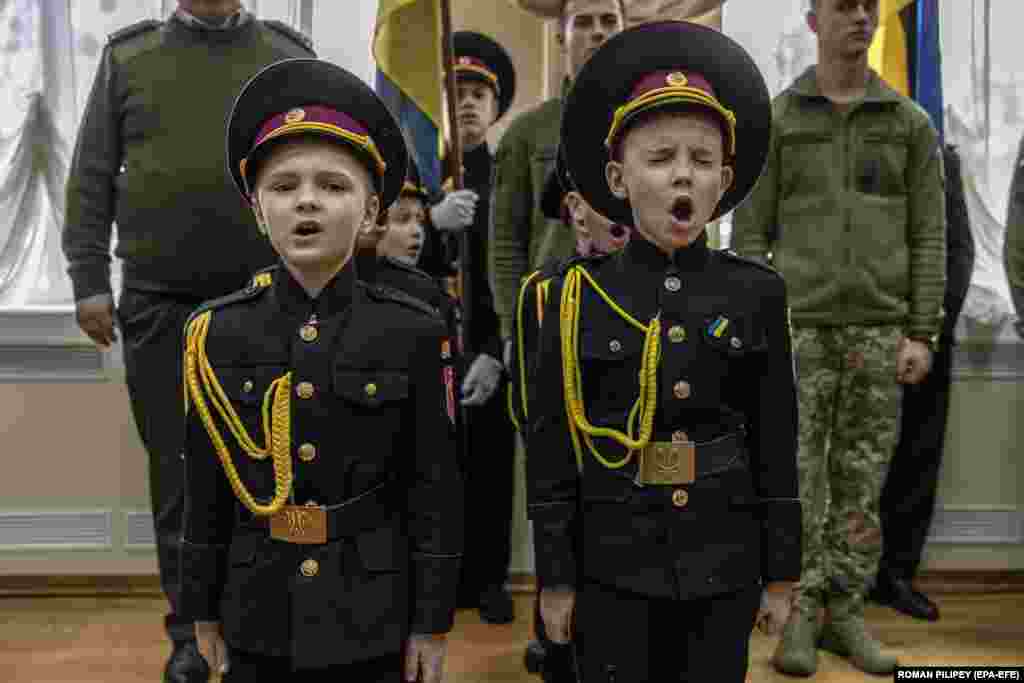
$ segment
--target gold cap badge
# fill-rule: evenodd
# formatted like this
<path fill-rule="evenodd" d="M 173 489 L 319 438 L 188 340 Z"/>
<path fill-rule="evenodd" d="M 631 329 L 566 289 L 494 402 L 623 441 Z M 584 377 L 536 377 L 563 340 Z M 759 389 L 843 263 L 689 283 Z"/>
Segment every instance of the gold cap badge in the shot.
<path fill-rule="evenodd" d="M 666 83 L 671 86 L 681 87 L 687 85 L 688 80 L 682 72 L 670 72 L 666 77 Z"/>
<path fill-rule="evenodd" d="M 299 122 L 305 119 L 307 113 L 301 108 L 296 108 L 291 110 L 286 114 L 285 118 L 285 122 L 289 124 Z"/>

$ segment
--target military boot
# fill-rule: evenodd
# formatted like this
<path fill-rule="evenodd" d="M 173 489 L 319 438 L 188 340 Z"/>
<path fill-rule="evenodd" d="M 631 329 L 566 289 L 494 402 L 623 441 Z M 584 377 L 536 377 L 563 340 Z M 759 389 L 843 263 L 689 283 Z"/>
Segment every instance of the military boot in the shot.
<path fill-rule="evenodd" d="M 782 636 L 773 656 L 772 663 L 779 672 L 790 675 L 807 677 L 817 673 L 817 645 L 820 629 L 820 623 L 817 605 L 803 605 L 799 607 L 794 606 L 784 628 Z"/>
<path fill-rule="evenodd" d="M 829 652 L 848 659 L 855 667 L 869 674 L 882 675 L 892 674 L 898 664 L 897 657 L 882 652 L 880 642 L 870 635 L 864 622 L 862 601 L 855 598 L 846 597 L 830 601 L 828 605 L 829 616 L 821 631 L 820 647 Z"/>

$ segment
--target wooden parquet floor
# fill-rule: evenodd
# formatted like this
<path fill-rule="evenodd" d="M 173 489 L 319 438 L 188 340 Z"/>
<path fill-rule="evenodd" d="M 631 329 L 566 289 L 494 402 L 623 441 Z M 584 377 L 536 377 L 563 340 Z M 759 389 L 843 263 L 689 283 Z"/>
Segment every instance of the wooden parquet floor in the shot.
<path fill-rule="evenodd" d="M 0 598 L 0 683 L 157 683 L 168 649 L 162 633 L 162 599 L 145 597 Z M 1024 665 L 1024 594 L 936 595 L 944 617 L 935 625 L 911 620 L 883 607 L 871 606 L 867 619 L 878 636 L 907 664 L 934 665 Z M 451 635 L 448 665 L 448 683 L 538 683 L 540 679 L 528 675 L 522 667 L 523 648 L 530 635 L 531 595 L 521 594 L 516 596 L 518 621 L 505 627 L 482 624 L 474 611 L 459 612 L 457 630 Z M 773 671 L 769 662 L 776 639 L 753 635 L 749 682 L 794 681 Z M 819 673 L 813 680 L 822 683 L 852 683 L 871 679 L 836 657 L 822 653 Z"/>

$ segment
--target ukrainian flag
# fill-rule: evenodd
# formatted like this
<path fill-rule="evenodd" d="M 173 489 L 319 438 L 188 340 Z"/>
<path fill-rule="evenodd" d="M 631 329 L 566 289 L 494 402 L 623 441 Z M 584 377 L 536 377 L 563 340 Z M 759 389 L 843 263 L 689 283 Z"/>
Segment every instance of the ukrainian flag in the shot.
<path fill-rule="evenodd" d="M 938 0 L 881 0 L 879 29 L 869 52 L 869 63 L 894 89 L 918 102 L 930 115 L 941 139 L 943 135 L 943 109 Z"/>
<path fill-rule="evenodd" d="M 441 168 L 438 151 L 442 117 L 442 95 L 443 81 L 441 17 L 440 0 L 380 0 L 372 45 L 373 55 L 377 65 L 375 89 L 397 120 L 405 135 L 421 174 L 423 183 L 432 195 L 440 190 Z"/>

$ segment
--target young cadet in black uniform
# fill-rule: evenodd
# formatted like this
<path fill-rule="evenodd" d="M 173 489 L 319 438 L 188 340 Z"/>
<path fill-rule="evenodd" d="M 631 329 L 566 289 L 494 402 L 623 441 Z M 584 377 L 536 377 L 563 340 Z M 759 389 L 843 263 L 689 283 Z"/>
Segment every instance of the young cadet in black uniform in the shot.
<path fill-rule="evenodd" d="M 442 681 L 446 633 L 452 628 L 462 531 L 461 484 L 445 408 L 441 366 L 447 332 L 433 308 L 395 289 L 358 282 L 352 258 L 357 232 L 371 232 L 380 212 L 397 197 L 406 173 L 406 151 L 400 130 L 380 100 L 357 77 L 330 63 L 309 59 L 282 61 L 261 71 L 242 89 L 228 122 L 227 147 L 230 173 L 280 258 L 280 265 L 257 274 L 248 289 L 201 306 L 186 327 L 186 503 L 181 564 L 181 610 L 195 621 L 203 655 L 220 664 L 227 641 L 228 682 L 264 679 L 314 681 L 396 681 L 404 666 L 409 680 Z"/>
<path fill-rule="evenodd" d="M 429 192 L 422 184 L 420 175 L 414 159 L 410 155 L 407 177 L 396 202 L 379 216 L 377 229 L 358 238 L 357 269 L 359 279 L 391 287 L 424 301 L 437 310 L 445 324 L 447 335 L 446 343 L 442 346 L 442 371 L 445 387 L 445 409 L 456 435 L 462 427 L 463 422 L 456 395 L 462 358 L 458 342 L 461 313 L 458 302 L 441 286 L 440 281 L 418 268 L 417 263 L 422 254 L 426 205 L 429 199 Z"/>
<path fill-rule="evenodd" d="M 493 161 L 486 139 L 487 130 L 509 109 L 515 93 L 515 71 L 510 57 L 497 42 L 479 33 L 460 31 L 453 34 L 458 100 L 459 133 L 463 151 L 464 183 L 466 190 L 450 193 L 441 203 L 430 208 L 431 222 L 450 246 L 459 244 L 459 232 L 466 231 L 467 254 L 449 249 L 461 262 L 465 277 L 462 283 L 465 367 L 460 388 L 467 421 L 463 459 L 466 482 L 466 548 L 459 588 L 459 607 L 478 607 L 481 618 L 489 623 L 508 623 L 515 617 L 512 599 L 505 589 L 511 553 L 511 525 L 514 491 L 515 432 L 506 410 L 505 373 L 499 323 L 487 274 L 491 181 Z M 478 198 L 466 203 L 467 192 Z"/>
<path fill-rule="evenodd" d="M 509 351 L 511 380 L 508 389 L 509 413 L 527 448 L 529 404 L 537 399 L 531 390 L 533 379 L 532 374 L 546 295 L 552 279 L 565 268 L 569 260 L 556 259 L 524 277 L 513 318 L 514 333 Z M 582 259 L 601 256 L 616 252 L 628 243 L 630 233 L 628 228 L 610 221 L 593 210 L 573 188 L 564 161 L 564 155 L 558 154 L 555 168 L 546 180 L 540 204 L 543 214 L 550 219 L 561 221 L 565 228 L 573 230 L 576 237 L 576 253 L 571 259 Z M 569 646 L 554 644 L 548 639 L 543 627 L 538 600 L 535 604 L 534 625 L 538 640 L 528 644 L 525 656 L 526 668 L 532 673 L 540 673 L 546 683 L 576 681 Z"/>
<path fill-rule="evenodd" d="M 573 264 L 549 286 L 544 324 L 541 329 L 527 468 L 542 612 L 549 637 L 556 642 L 574 641 L 579 675 L 585 683 L 668 680 L 742 682 L 747 672 L 749 637 L 763 600 L 760 625 L 769 632 L 779 628 L 787 616 L 789 592 L 801 569 L 801 522 L 796 463 L 797 408 L 784 282 L 774 270 L 707 246 L 705 225 L 740 202 L 758 179 L 768 150 L 771 111 L 768 92 L 754 62 L 739 45 L 715 30 L 687 22 L 658 22 L 630 29 L 605 43 L 582 69 L 567 99 L 561 134 L 569 170 L 582 197 L 601 215 L 636 228 L 628 247 L 605 259 Z"/>

